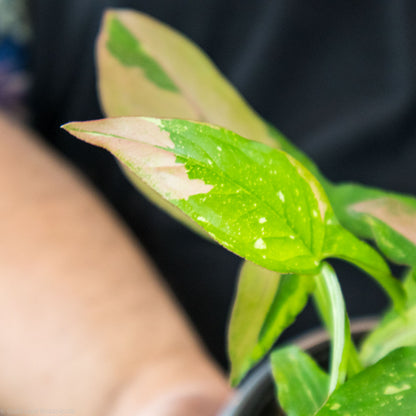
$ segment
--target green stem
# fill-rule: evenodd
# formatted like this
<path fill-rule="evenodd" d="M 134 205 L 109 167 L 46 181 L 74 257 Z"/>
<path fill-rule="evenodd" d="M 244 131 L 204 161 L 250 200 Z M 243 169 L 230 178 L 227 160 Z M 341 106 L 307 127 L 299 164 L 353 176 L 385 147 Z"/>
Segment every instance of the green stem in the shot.
<path fill-rule="evenodd" d="M 348 378 L 349 378 L 360 372 L 364 369 L 364 367 L 360 360 L 358 352 L 354 343 L 350 336 L 348 340 L 349 354 L 347 370 L 347 374 Z"/>

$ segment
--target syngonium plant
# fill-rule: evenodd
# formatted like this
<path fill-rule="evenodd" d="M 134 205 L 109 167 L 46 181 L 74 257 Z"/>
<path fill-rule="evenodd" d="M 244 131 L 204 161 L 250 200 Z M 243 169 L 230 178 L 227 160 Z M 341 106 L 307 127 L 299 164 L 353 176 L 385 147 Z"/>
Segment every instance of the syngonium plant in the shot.
<path fill-rule="evenodd" d="M 305 352 L 294 346 L 278 347 L 269 354 L 279 402 L 288 415 L 410 415 L 416 410 L 416 198 L 351 183 L 334 184 L 324 177 L 314 163 L 274 128 L 255 113 L 200 49 L 174 30 L 144 14 L 127 10 L 108 10 L 105 16 L 97 44 L 97 61 L 100 99 L 107 119 L 69 123 L 63 128 L 82 140 L 107 149 L 115 155 L 128 176 L 138 189 L 180 221 L 245 259 L 241 272 L 235 303 L 229 328 L 228 348 L 231 365 L 231 383 L 236 386 L 248 371 L 268 353 L 284 330 L 292 324 L 311 296 L 331 339 L 329 368 L 323 369 Z M 376 280 L 391 300 L 392 306 L 358 350 L 352 341 L 343 297 L 335 271 L 326 261 L 330 258 L 339 258 L 359 267 Z M 407 266 L 408 272 L 402 281 L 393 277 L 385 259 Z M 373 240 L 375 249 L 362 239 Z"/>

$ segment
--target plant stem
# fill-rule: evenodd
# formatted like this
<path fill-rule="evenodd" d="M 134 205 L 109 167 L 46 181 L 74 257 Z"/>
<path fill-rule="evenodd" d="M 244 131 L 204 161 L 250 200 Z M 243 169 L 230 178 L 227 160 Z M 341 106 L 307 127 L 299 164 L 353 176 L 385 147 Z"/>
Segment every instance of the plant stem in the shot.
<path fill-rule="evenodd" d="M 347 339 L 349 350 L 349 354 L 347 370 L 347 374 L 348 378 L 349 378 L 360 372 L 364 369 L 364 367 L 360 360 L 358 352 L 354 343 L 351 337 L 349 337 L 348 341 Z"/>

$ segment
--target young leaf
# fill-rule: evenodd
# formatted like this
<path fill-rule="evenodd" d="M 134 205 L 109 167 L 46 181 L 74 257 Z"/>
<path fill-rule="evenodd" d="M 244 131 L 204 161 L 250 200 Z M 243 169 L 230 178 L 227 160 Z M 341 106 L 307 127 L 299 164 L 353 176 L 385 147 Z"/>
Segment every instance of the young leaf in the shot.
<path fill-rule="evenodd" d="M 327 398 L 329 382 L 329 377 L 315 362 L 310 356 L 305 353 L 297 346 L 290 346 L 273 351 L 271 355 L 271 363 L 273 376 L 276 384 L 279 403 L 288 416 L 312 416 L 323 404 Z"/>
<path fill-rule="evenodd" d="M 362 345 L 360 355 L 361 359 L 365 365 L 373 364 L 390 352 L 402 346 L 416 346 L 416 306 L 414 305 L 401 314 L 393 313 L 388 320 L 382 322 L 375 330 L 371 332 Z"/>
<path fill-rule="evenodd" d="M 321 272 L 315 276 L 316 287 L 314 293 L 314 298 L 320 313 L 331 337 L 331 353 L 330 378 L 328 395 L 340 384 L 344 382 L 346 376 L 347 366 L 349 355 L 349 344 L 346 340 L 346 335 L 349 336 L 349 326 L 345 325 L 346 317 L 346 311 L 344 301 L 339 283 L 336 275 L 330 264 L 322 264 Z"/>
<path fill-rule="evenodd" d="M 415 281 L 416 273 L 413 269 L 406 278 L 404 286 L 407 294 L 407 306 L 405 312 L 398 313 L 394 310 L 389 310 L 379 324 L 368 336 L 362 344 L 360 356 L 365 365 L 369 365 L 375 363 L 390 352 L 402 346 L 416 346 L 416 310 Z"/>
<path fill-rule="evenodd" d="M 128 117 L 69 124 L 65 126 L 67 130 L 81 139 L 106 148 L 113 153 L 132 171 L 168 201 L 179 208 L 206 230 L 213 238 L 237 254 L 266 268 L 283 273 L 315 273 L 320 263 L 325 235 L 325 225 L 328 218 L 335 220 L 327 199 L 319 183 L 301 164 L 285 153 L 245 139 L 232 132 L 216 126 L 181 120 L 162 120 Z"/>
<path fill-rule="evenodd" d="M 316 416 L 366 416 L 370 415 L 385 416 L 389 415 L 402 416 L 412 415 L 416 406 L 416 379 L 415 375 L 416 359 L 416 347 L 404 347 L 394 351 L 377 363 L 353 377 L 335 391 Z"/>
<path fill-rule="evenodd" d="M 279 286 L 279 282 L 281 278 L 280 274 L 268 270 L 249 262 L 244 262 L 239 276 L 237 293 L 234 304 L 228 331 L 228 349 L 231 365 L 231 373 L 230 377 L 232 385 L 237 385 L 245 374 L 260 357 L 256 357 L 252 358 L 253 351 L 258 343 L 259 332 L 269 310 Z"/>
<path fill-rule="evenodd" d="M 386 256 L 396 263 L 416 266 L 416 199 L 409 196 L 404 196 L 376 189 L 354 184 L 345 184 L 343 185 L 335 186 L 328 190 L 331 202 L 341 223 L 360 237 L 374 239 L 382 252 Z"/>
<path fill-rule="evenodd" d="M 231 364 L 231 373 L 230 377 L 232 385 L 237 385 L 248 371 L 265 355 L 285 329 L 290 325 L 305 306 L 309 293 L 313 290 L 314 282 L 309 276 L 289 275 L 280 275 L 260 267 L 252 263 L 246 262 L 243 267 L 240 274 L 238 288 L 228 333 L 228 347 Z"/>

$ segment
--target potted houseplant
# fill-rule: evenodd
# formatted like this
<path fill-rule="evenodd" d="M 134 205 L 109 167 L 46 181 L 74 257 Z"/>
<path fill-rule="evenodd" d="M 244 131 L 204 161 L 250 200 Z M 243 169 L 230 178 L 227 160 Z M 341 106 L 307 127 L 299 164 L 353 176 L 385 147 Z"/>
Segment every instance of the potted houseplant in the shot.
<path fill-rule="evenodd" d="M 278 401 L 288 415 L 353 415 L 386 414 L 409 415 L 416 406 L 416 290 L 416 198 L 354 184 L 334 184 L 324 177 L 314 163 L 275 129 L 259 117 L 216 69 L 202 51 L 175 31 L 145 15 L 127 10 L 110 10 L 106 14 L 97 44 L 99 90 L 103 108 L 109 119 L 69 123 L 63 127 L 78 138 L 107 149 L 117 157 L 126 173 L 138 189 L 178 219 L 206 237 L 211 238 L 245 259 L 229 329 L 229 353 L 231 364 L 231 382 L 234 386 L 267 354 L 281 334 L 303 309 L 308 299 L 313 298 L 330 339 L 328 368 L 322 368 L 300 347 L 293 345 L 276 348 L 270 354 L 271 369 L 277 386 Z M 367 337 L 359 351 L 351 336 L 350 325 L 336 273 L 326 260 L 330 258 L 340 258 L 364 270 L 383 288 L 391 300 L 391 308 Z M 406 266 L 406 275 L 401 281 L 393 276 L 386 260 Z M 363 240 L 373 239 L 375 248 Z"/>

